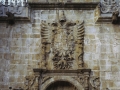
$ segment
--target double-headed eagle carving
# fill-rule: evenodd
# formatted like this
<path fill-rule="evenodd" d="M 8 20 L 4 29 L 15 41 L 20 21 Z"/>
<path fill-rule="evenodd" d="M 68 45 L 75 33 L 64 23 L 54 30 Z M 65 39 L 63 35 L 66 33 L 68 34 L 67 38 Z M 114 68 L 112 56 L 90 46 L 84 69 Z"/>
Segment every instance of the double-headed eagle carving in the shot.
<path fill-rule="evenodd" d="M 66 20 L 66 18 L 63 10 L 62 13 L 58 20 L 58 17 L 57 20 L 52 22 L 53 23 L 47 23 L 46 21 L 42 21 L 41 24 L 41 29 L 42 45 L 42 53 L 43 57 L 42 58 L 43 62 L 48 60 L 46 59 L 49 58 L 51 56 L 52 56 L 51 59 L 53 62 L 54 68 L 57 69 L 71 69 L 73 65 L 73 62 L 75 59 L 78 64 L 78 67 L 83 67 L 84 62 L 83 61 L 83 52 L 84 36 L 84 22 L 74 21 L 72 21 Z"/>

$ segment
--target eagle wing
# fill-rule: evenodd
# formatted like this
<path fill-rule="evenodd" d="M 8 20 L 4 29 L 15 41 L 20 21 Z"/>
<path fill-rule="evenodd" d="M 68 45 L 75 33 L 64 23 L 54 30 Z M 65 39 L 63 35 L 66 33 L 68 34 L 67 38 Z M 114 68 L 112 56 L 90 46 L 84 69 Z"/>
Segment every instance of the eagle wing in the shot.
<path fill-rule="evenodd" d="M 84 25 L 84 21 L 80 22 L 82 23 L 79 22 L 78 21 L 74 27 L 74 31 L 73 29 L 74 35 L 74 37 L 77 44 L 83 44 L 84 42 L 84 32 L 85 34 Z"/>
<path fill-rule="evenodd" d="M 51 29 L 50 24 L 44 21 L 42 21 L 41 24 L 41 31 L 42 43 L 51 43 Z"/>

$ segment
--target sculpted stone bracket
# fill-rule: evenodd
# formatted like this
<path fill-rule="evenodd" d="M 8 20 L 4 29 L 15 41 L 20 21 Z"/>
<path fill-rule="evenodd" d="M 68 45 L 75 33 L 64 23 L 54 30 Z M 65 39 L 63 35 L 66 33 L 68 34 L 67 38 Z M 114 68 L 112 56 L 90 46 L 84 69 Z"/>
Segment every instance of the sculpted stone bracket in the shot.
<path fill-rule="evenodd" d="M 21 21 L 25 20 L 26 22 L 26 20 L 30 20 L 30 9 L 28 5 L 27 4 L 26 0 L 24 0 L 22 3 L 21 0 L 17 1 L 19 0 L 15 0 L 14 4 L 12 0 L 9 2 L 7 1 L 9 0 L 5 0 L 5 2 L 4 4 L 1 0 L 0 5 L 0 22 L 7 21 L 8 17 L 7 18 L 6 12 L 10 12 L 10 13 L 14 14 L 15 19 L 16 21 L 20 21 L 23 20 Z"/>
<path fill-rule="evenodd" d="M 120 11 L 120 1 L 118 0 L 100 0 L 100 5 L 101 9 L 100 9 L 102 14 L 103 12 L 104 14 L 107 13 L 112 13 L 117 10 L 118 11 Z"/>
<path fill-rule="evenodd" d="M 120 14 L 119 16 L 120 8 L 120 1 L 118 0 L 100 0 L 100 5 L 99 3 L 95 10 L 94 15 L 95 13 L 95 18 L 94 18 L 96 23 L 101 23 L 103 22 L 106 23 L 104 22 L 109 23 L 118 24 L 120 20 Z"/>

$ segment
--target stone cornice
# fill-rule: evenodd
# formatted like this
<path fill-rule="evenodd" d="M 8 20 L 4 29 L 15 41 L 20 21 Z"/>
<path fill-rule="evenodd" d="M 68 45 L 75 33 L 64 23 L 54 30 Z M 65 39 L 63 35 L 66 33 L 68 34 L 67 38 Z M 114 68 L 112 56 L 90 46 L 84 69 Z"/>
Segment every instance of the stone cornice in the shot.
<path fill-rule="evenodd" d="M 56 8 L 60 9 L 64 9 L 73 10 L 71 9 L 76 10 L 91 10 L 95 9 L 99 2 L 94 2 L 90 3 L 92 2 L 88 3 L 60 3 L 62 2 L 56 3 L 42 3 L 38 2 L 38 3 L 33 2 L 35 3 L 31 2 L 33 3 L 29 2 L 29 6 L 32 8 L 37 9 L 48 9 L 46 10 L 51 9 L 56 9 Z"/>
<path fill-rule="evenodd" d="M 96 24 L 105 23 L 111 23 L 112 21 L 112 13 L 102 13 L 99 6 L 97 6 L 94 13 L 95 18 L 94 16 L 95 22 Z M 119 16 L 119 22 L 120 20 L 120 14 Z"/>
<path fill-rule="evenodd" d="M 4 22 L 4 21 L 7 21 L 8 18 L 8 16 L 6 15 L 6 13 L 8 11 L 14 14 L 14 19 L 15 21 L 30 21 L 31 20 L 30 9 L 27 5 L 26 7 L 20 6 L 20 7 L 13 7 L 13 6 L 9 6 L 9 5 L 8 6 L 2 5 L 0 6 L 0 11 L 2 12 L 0 13 L 0 22 Z M 16 8 L 18 8 L 17 10 Z M 7 11 L 6 11 L 7 10 Z"/>
<path fill-rule="evenodd" d="M 39 68 L 37 69 L 37 68 L 32 70 L 35 72 L 46 73 L 80 73 L 89 72 L 90 74 L 91 70 L 92 69 L 84 69 L 72 70 L 52 70 L 40 69 Z"/>

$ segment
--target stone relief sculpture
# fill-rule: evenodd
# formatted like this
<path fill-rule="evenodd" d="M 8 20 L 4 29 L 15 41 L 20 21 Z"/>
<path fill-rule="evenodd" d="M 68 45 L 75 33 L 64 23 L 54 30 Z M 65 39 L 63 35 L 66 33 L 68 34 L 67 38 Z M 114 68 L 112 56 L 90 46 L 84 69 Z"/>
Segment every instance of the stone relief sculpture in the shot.
<path fill-rule="evenodd" d="M 7 17 L 8 15 L 7 22 L 7 26 L 10 25 L 16 24 L 15 23 L 14 13 L 12 13 L 8 11 L 6 13 Z"/>
<path fill-rule="evenodd" d="M 92 90 L 100 90 L 100 81 L 99 77 L 94 77 L 90 78 L 90 83 L 92 86 Z"/>
<path fill-rule="evenodd" d="M 53 23 L 47 23 L 46 21 L 42 21 L 41 25 L 41 29 L 42 45 L 42 60 L 46 62 L 50 57 L 48 56 L 52 56 L 51 59 L 53 61 L 54 69 L 71 69 L 73 64 L 73 60 L 76 60 L 77 63 L 79 68 L 82 68 L 84 64 L 83 59 L 83 52 L 84 36 L 84 22 L 75 21 L 71 21 L 67 20 L 65 15 L 63 10 L 62 12 L 61 10 L 61 15 L 59 16 L 59 20 L 57 17 L 57 20 L 52 22 Z"/>
<path fill-rule="evenodd" d="M 120 7 L 119 2 L 119 0 L 101 0 L 101 4 L 100 2 L 101 6 L 101 12 L 104 13 L 111 13 L 117 10 L 119 11 Z"/>
<path fill-rule="evenodd" d="M 27 4 L 26 0 L 24 0 L 22 3 L 21 0 L 17 1 L 19 0 L 15 0 L 15 2 L 11 0 L 8 4 L 8 0 L 5 0 L 5 3 L 1 1 L 0 4 L 0 9 L 1 7 L 0 12 L 0 16 L 5 16 L 6 11 L 8 11 L 17 15 L 21 15 L 23 12 L 24 6 L 25 8 Z M 22 5 L 23 3 L 23 7 Z"/>
<path fill-rule="evenodd" d="M 84 88 L 86 90 L 100 90 L 100 81 L 99 77 L 95 77 L 95 76 L 90 78 L 90 74 L 87 72 L 85 73 L 78 73 L 78 76 L 76 77 L 71 77 L 73 78 L 79 82 Z"/>
<path fill-rule="evenodd" d="M 24 89 L 27 90 L 38 90 L 38 84 L 39 76 L 29 75 L 30 76 L 26 76 L 25 79 L 25 84 L 23 85 L 25 85 Z"/>
<path fill-rule="evenodd" d="M 119 22 L 119 18 L 118 17 L 119 13 L 120 12 L 117 11 L 113 12 L 112 17 L 112 24 L 118 24 Z"/>
<path fill-rule="evenodd" d="M 99 79 L 95 78 L 90 78 L 91 69 L 86 69 L 85 67 L 83 58 L 84 52 L 83 48 L 84 44 L 84 35 L 85 31 L 84 26 L 84 21 L 73 21 L 67 20 L 66 16 L 64 11 L 60 11 L 61 14 L 56 18 L 56 20 L 50 23 L 46 21 L 41 21 L 41 44 L 42 42 L 41 49 L 41 60 L 39 64 L 39 68 L 32 70 L 34 71 L 36 75 L 31 76 L 27 76 L 26 79 L 25 90 L 46 90 L 44 89 L 47 85 L 46 84 L 50 85 L 50 81 L 52 84 L 54 81 L 65 80 L 71 81 L 75 80 L 81 88 L 85 90 L 99 90 L 100 82 L 99 84 Z M 78 67 L 74 68 L 74 66 L 75 65 Z M 48 68 L 49 67 L 51 68 Z"/>

